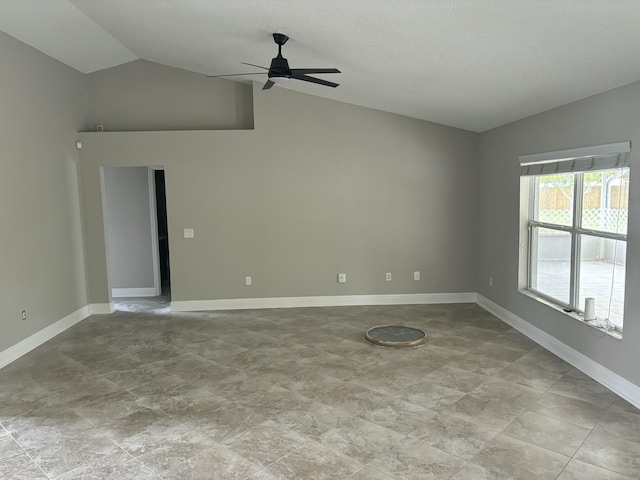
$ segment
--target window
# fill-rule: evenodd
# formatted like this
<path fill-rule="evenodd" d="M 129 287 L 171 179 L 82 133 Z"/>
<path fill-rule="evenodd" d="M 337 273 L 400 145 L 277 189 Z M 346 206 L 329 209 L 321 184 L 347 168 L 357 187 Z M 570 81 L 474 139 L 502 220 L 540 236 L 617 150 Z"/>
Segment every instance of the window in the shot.
<path fill-rule="evenodd" d="M 607 330 L 621 332 L 623 325 L 627 230 L 630 142 L 620 143 L 545 154 L 526 155 L 521 157 L 521 250 L 520 275 L 520 287 L 534 297 L 580 315 L 580 319 Z"/>

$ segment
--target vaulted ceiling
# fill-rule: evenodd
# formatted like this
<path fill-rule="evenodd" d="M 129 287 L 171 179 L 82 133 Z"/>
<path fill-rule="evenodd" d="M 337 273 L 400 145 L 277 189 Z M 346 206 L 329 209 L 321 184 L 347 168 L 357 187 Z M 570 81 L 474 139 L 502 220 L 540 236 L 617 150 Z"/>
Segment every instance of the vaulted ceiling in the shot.
<path fill-rule="evenodd" d="M 253 73 L 256 69 L 240 63 L 244 61 L 268 67 L 278 50 L 270 34 L 281 31 L 291 38 L 282 51 L 292 67 L 337 67 L 342 74 L 316 75 L 341 84 L 335 89 L 293 80 L 278 88 L 289 88 L 314 95 L 479 132 L 604 91 L 640 80 L 640 1 L 631 0 L 222 0 L 1 0 L 0 30 L 86 74 L 137 59 L 143 59 L 204 74 Z M 267 81 L 264 75 L 231 77 L 233 79 Z"/>

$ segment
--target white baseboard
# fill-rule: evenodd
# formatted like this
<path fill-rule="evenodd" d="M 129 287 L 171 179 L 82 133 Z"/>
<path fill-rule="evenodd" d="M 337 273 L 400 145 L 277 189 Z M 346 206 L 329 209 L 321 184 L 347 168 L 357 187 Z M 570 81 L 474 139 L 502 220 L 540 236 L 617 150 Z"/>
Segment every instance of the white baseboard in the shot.
<path fill-rule="evenodd" d="M 0 353 L 0 368 L 6 366 L 32 350 L 86 318 L 93 312 L 89 305 L 75 311 L 32 335 Z"/>
<path fill-rule="evenodd" d="M 108 303 L 90 304 L 89 306 L 90 310 L 90 314 L 110 314 L 115 312 L 115 306 L 113 301 Z"/>
<path fill-rule="evenodd" d="M 149 297 L 158 296 L 161 294 L 153 287 L 146 287 L 144 288 L 112 288 L 112 297 L 118 298 L 123 297 Z"/>
<path fill-rule="evenodd" d="M 279 308 L 314 307 L 347 306 L 390 305 L 425 304 L 452 303 L 476 303 L 476 292 L 464 292 L 462 293 L 408 294 L 362 295 L 321 296 L 301 297 L 246 298 L 234 299 L 178 301 L 171 302 L 171 311 L 201 311 Z"/>
<path fill-rule="evenodd" d="M 640 387 L 632 383 L 581 353 L 568 346 L 554 337 L 500 306 L 478 293 L 476 302 L 483 308 L 545 348 L 617 394 L 640 409 Z"/>

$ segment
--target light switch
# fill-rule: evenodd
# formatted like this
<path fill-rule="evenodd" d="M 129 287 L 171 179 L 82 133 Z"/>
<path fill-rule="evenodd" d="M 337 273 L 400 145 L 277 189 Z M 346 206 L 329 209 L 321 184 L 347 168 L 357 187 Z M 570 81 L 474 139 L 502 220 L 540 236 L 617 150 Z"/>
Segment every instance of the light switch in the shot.
<path fill-rule="evenodd" d="M 184 231 L 184 238 L 194 238 L 194 229 L 192 228 L 185 228 Z"/>

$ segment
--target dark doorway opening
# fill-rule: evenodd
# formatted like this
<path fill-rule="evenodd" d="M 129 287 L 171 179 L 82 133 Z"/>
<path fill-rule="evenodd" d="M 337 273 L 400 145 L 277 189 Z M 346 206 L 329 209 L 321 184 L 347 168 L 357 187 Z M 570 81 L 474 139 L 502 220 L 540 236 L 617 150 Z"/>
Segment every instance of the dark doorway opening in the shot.
<path fill-rule="evenodd" d="M 155 170 L 155 184 L 156 208 L 158 235 L 159 260 L 161 283 L 161 291 L 162 295 L 170 295 L 171 291 L 169 251 L 167 215 L 166 201 L 165 174 L 164 170 Z"/>

